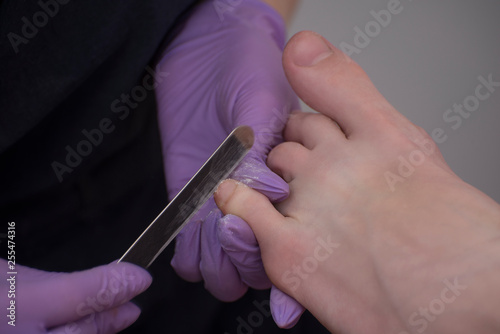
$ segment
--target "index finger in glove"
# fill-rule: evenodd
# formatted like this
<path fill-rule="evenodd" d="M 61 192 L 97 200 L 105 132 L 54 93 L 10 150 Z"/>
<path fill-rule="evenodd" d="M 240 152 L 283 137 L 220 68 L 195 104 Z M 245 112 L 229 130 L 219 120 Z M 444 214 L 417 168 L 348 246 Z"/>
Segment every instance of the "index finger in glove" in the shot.
<path fill-rule="evenodd" d="M 66 334 L 70 333 L 89 334 L 112 334 L 117 333 L 126 328 L 136 321 L 140 314 L 140 308 L 131 302 L 125 304 L 118 307 L 95 314 L 94 316 L 85 318 L 78 321 L 65 324 L 65 325 L 50 329 L 48 334 Z"/>
<path fill-rule="evenodd" d="M 87 316 L 92 320 L 96 313 L 112 309 L 125 303 L 146 289 L 151 283 L 152 279 L 147 271 L 135 265 L 128 263 L 112 263 L 84 271 L 65 274 L 57 274 L 43 282 L 31 282 L 26 284 L 36 284 L 37 299 L 45 302 L 44 307 L 39 310 L 41 319 L 45 319 L 47 328 L 53 327 L 80 319 Z M 21 294 L 23 290 L 20 286 L 19 293 Z"/>
<path fill-rule="evenodd" d="M 233 215 L 226 215 L 219 221 L 218 230 L 218 235 L 222 247 L 238 270 L 242 281 L 251 287 L 258 289 L 261 288 L 268 288 L 271 284 L 264 269 L 258 244 L 254 234 L 249 225 L 242 219 Z M 272 285 L 270 296 L 270 307 L 273 318 L 280 328 L 291 328 L 298 322 L 305 308 L 294 299 Z"/>
<path fill-rule="evenodd" d="M 229 257 L 231 261 L 238 271 L 242 281 L 249 286 L 256 289 L 265 289 L 270 287 L 271 283 L 264 269 L 259 246 L 254 234 L 249 225 L 242 219 L 233 215 L 227 215 L 218 221 L 217 231 L 218 237 L 222 248 Z"/>
<path fill-rule="evenodd" d="M 255 151 L 251 151 L 243 160 L 240 164 L 230 176 L 230 178 L 234 179 L 258 191 L 268 197 L 271 202 L 280 202 L 287 198 L 289 193 L 289 186 L 283 179 L 268 168 L 263 160 L 266 156 L 261 156 Z"/>
<path fill-rule="evenodd" d="M 297 110 L 299 105 L 297 99 L 286 82 L 281 85 L 270 87 L 264 93 L 263 88 L 243 90 L 240 95 L 234 106 L 234 127 L 242 125 L 247 125 L 252 127 L 255 137 L 253 152 L 260 157 L 265 157 L 272 148 L 283 141 L 282 133 L 286 123 L 292 110 Z M 273 78 L 273 81 L 277 79 Z"/>
<path fill-rule="evenodd" d="M 248 289 L 247 285 L 242 281 L 238 272 L 227 253 L 221 247 L 217 234 L 217 225 L 222 215 L 220 211 L 212 200 L 208 201 L 213 204 L 214 209 L 210 213 L 203 222 L 201 238 L 201 256 L 200 267 L 201 273 L 205 282 L 205 287 L 217 298 L 224 301 L 233 301 L 241 297 Z"/>

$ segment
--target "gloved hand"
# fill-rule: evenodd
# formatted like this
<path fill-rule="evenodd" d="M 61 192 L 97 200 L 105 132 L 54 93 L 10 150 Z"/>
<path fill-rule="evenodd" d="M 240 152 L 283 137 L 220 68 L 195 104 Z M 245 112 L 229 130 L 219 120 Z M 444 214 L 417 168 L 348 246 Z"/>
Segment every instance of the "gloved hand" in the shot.
<path fill-rule="evenodd" d="M 156 70 L 163 72 L 161 82 L 156 89 L 165 168 L 169 196 L 173 198 L 231 131 L 239 125 L 250 125 L 255 133 L 255 144 L 249 154 L 231 177 L 245 183 L 269 197 L 271 201 L 280 201 L 288 197 L 288 185 L 279 177 L 270 171 L 265 164 L 269 150 L 282 140 L 281 133 L 290 111 L 298 107 L 297 99 L 285 78 L 281 62 L 282 51 L 285 43 L 285 29 L 283 20 L 272 8 L 258 0 L 227 1 L 206 1 L 195 9 L 177 36 L 164 52 Z M 212 198 L 192 222 L 185 227 L 178 236 L 172 265 L 179 275 L 189 281 L 204 280 L 206 288 L 216 297 L 225 301 L 232 301 L 242 296 L 249 287 L 263 289 L 271 286 L 263 267 L 257 242 L 252 231 L 245 222 L 234 216 L 222 217 Z M 282 327 L 292 327 L 305 309 L 296 301 L 273 288 L 270 302 L 272 314 L 277 324 Z"/>
<path fill-rule="evenodd" d="M 49 333 L 53 334 L 72 333 L 88 334 L 101 333 L 117 333 L 132 324 L 138 317 L 140 313 L 140 308 L 128 301 L 143 291 L 151 284 L 151 276 L 143 269 L 130 263 L 112 263 L 107 265 L 96 267 L 85 271 L 69 273 L 46 272 L 18 265 L 15 266 L 16 275 L 10 275 L 0 281 L 0 297 L 2 313 L 8 312 L 6 318 L 4 314 L 0 323 L 0 333 L 17 333 L 24 334 Z M 12 271 L 8 269 L 7 261 L 0 259 L 0 267 L 4 278 L 5 273 Z"/>

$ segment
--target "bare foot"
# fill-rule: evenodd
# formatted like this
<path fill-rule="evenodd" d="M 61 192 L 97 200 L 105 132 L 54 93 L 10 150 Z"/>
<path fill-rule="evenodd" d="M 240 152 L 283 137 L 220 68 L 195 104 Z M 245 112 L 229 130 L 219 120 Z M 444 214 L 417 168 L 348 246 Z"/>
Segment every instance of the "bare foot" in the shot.
<path fill-rule="evenodd" d="M 287 141 L 274 149 L 269 156 L 267 164 L 290 184 L 291 196 L 275 207 L 263 196 L 232 180 L 222 183 L 214 197 L 224 214 L 237 214 L 250 224 L 259 242 L 266 271 L 275 285 L 295 298 L 307 308 L 330 330 L 342 333 L 493 333 L 499 333 L 500 293 L 500 206 L 484 194 L 461 180 L 450 170 L 433 141 L 422 129 L 414 125 L 392 107 L 375 88 L 363 70 L 354 62 L 315 33 L 303 32 L 294 36 L 286 47 L 283 62 L 288 78 L 297 94 L 320 114 L 296 113 L 290 118 L 284 134 Z"/>

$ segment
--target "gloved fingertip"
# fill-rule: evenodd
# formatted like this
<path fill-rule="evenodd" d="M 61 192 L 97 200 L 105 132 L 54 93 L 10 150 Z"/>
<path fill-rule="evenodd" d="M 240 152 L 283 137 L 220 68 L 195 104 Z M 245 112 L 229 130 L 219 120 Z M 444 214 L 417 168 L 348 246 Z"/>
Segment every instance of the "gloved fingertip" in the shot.
<path fill-rule="evenodd" d="M 140 266 L 131 262 L 124 261 L 118 262 L 118 260 L 116 260 L 108 264 L 108 266 L 113 267 L 122 267 L 126 268 L 131 271 L 135 272 L 139 275 L 143 275 L 146 276 L 151 277 L 151 275 L 147 269 Z"/>
<path fill-rule="evenodd" d="M 281 328 L 291 328 L 296 325 L 305 310 L 305 308 L 293 298 L 289 296 L 274 286 L 272 286 L 271 291 L 270 305 L 271 313 L 276 324 Z"/>
<path fill-rule="evenodd" d="M 211 293 L 215 297 L 221 301 L 226 302 L 234 302 L 244 296 L 248 290 L 248 286 L 242 282 L 238 282 L 234 280 L 227 285 L 216 287 L 212 286 L 209 284 L 205 284 L 205 289 Z"/>
<path fill-rule="evenodd" d="M 146 269 L 139 266 L 135 264 L 127 262 L 113 262 L 108 265 L 108 271 L 107 275 L 113 280 L 120 280 L 123 282 L 123 286 L 127 287 L 130 295 L 134 296 L 139 294 L 146 290 L 151 284 L 153 279 L 150 273 Z"/>
<path fill-rule="evenodd" d="M 240 182 L 258 191 L 268 197 L 271 202 L 281 202 L 289 196 L 289 186 L 283 179 L 269 169 L 260 158 L 245 159 L 233 173 L 231 177 Z"/>
<path fill-rule="evenodd" d="M 221 218 L 218 223 L 217 228 L 217 232 L 219 240 L 221 244 L 225 251 L 229 251 L 237 249 L 241 249 L 241 247 L 234 247 L 236 243 L 236 245 L 241 245 L 241 244 L 253 246 L 257 246 L 257 241 L 253 232 L 248 224 L 244 220 L 239 217 L 234 215 L 228 214 Z"/>
<path fill-rule="evenodd" d="M 108 264 L 113 268 L 123 268 L 128 271 L 127 276 L 127 280 L 133 281 L 135 284 L 135 289 L 132 290 L 137 294 L 141 293 L 147 289 L 151 285 L 153 278 L 150 273 L 147 269 L 133 263 L 129 262 L 119 262 L 116 260 Z"/>
<path fill-rule="evenodd" d="M 278 327 L 285 329 L 289 329 L 295 326 L 298 322 L 305 309 L 301 308 L 303 309 L 293 309 L 292 312 L 288 311 L 283 312 L 279 313 L 276 313 L 276 311 L 272 311 L 272 315 L 274 320 Z"/>
<path fill-rule="evenodd" d="M 47 333 L 54 334 L 81 333 L 118 333 L 130 326 L 139 318 L 141 311 L 139 307 L 131 302 L 128 302 L 119 306 L 94 313 L 77 321 L 67 323 L 57 327 L 51 327 Z"/>
<path fill-rule="evenodd" d="M 280 202 L 288 198 L 289 194 L 289 185 L 280 177 L 273 172 L 269 170 L 260 176 L 259 182 L 255 182 L 255 184 L 251 186 L 258 191 L 264 194 L 268 197 L 271 202 L 276 203 Z"/>
<path fill-rule="evenodd" d="M 203 278 L 199 269 L 199 266 L 192 266 L 188 265 L 183 261 L 181 256 L 174 254 L 174 255 L 170 263 L 175 272 L 183 279 L 189 282 L 193 282 L 193 283 L 201 281 Z"/>
<path fill-rule="evenodd" d="M 304 310 L 299 311 L 301 312 L 296 312 L 292 314 L 285 314 L 278 317 L 273 313 L 272 314 L 273 318 L 275 322 L 279 328 L 288 329 L 293 328 L 298 322 Z"/>
<path fill-rule="evenodd" d="M 124 323 L 128 322 L 127 328 L 130 324 L 131 324 L 137 320 L 141 313 L 141 308 L 132 302 L 129 302 L 125 304 L 121 306 L 120 305 L 119 312 L 120 318 L 123 319 Z"/>
<path fill-rule="evenodd" d="M 100 330 L 99 332 L 105 333 L 118 332 L 123 330 L 131 325 L 136 322 L 139 317 L 141 313 L 141 309 L 131 301 L 116 308 L 96 315 L 95 320 L 96 325 Z"/>
<path fill-rule="evenodd" d="M 136 293 L 139 294 L 143 292 L 148 289 L 151 285 L 153 280 L 152 276 L 148 272 L 144 270 L 147 274 L 148 275 L 140 275 L 142 276 L 139 280 L 138 289 L 137 287 Z"/>

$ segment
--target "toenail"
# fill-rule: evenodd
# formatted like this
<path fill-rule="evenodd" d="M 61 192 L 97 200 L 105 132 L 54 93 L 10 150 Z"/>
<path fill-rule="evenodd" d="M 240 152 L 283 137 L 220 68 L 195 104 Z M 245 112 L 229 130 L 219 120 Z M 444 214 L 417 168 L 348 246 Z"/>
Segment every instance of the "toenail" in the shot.
<path fill-rule="evenodd" d="M 229 200 L 232 196 L 238 185 L 237 181 L 231 180 L 223 180 L 219 185 L 216 190 L 215 194 L 216 196 L 216 200 L 219 206 L 219 208 L 223 207 Z"/>
<path fill-rule="evenodd" d="M 313 66 L 322 60 L 333 54 L 333 50 L 325 39 L 321 35 L 317 34 L 310 34 L 308 39 L 300 42 L 295 46 L 292 56 L 293 61 L 296 65 L 305 67 L 309 66 Z"/>

